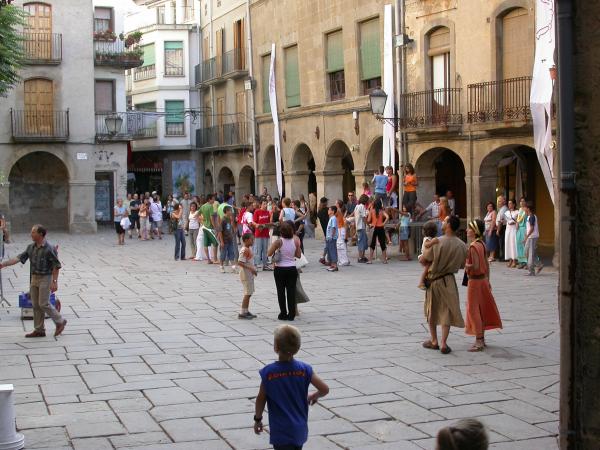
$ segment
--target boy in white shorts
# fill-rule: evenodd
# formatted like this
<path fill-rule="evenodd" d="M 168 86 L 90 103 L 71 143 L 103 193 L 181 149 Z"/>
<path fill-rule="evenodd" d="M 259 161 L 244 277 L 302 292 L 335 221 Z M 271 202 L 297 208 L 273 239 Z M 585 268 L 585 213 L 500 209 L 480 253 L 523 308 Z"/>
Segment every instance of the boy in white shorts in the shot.
<path fill-rule="evenodd" d="M 240 278 L 244 292 L 241 308 L 241 312 L 238 316 L 239 319 L 252 319 L 257 316 L 249 312 L 249 304 L 251 295 L 254 293 L 254 278 L 258 274 L 253 262 L 254 257 L 252 249 L 254 241 L 254 237 L 252 233 L 245 233 L 242 237 L 242 246 L 239 252 L 238 266 L 240 267 Z"/>

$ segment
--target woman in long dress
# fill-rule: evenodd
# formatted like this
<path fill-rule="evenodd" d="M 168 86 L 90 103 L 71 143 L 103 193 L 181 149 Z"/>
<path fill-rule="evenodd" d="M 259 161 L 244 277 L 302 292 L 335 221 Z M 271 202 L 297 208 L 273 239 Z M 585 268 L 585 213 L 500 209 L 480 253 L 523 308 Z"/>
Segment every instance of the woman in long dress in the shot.
<path fill-rule="evenodd" d="M 517 266 L 517 241 L 516 237 L 517 233 L 517 222 L 518 212 L 515 208 L 515 200 L 508 200 L 508 210 L 504 213 L 506 225 L 505 234 L 504 238 L 505 242 L 504 246 L 505 252 L 505 258 L 507 261 L 507 267 L 512 268 Z"/>
<path fill-rule="evenodd" d="M 527 258 L 525 250 L 525 246 L 523 242 L 525 241 L 527 221 L 527 213 L 525 212 L 526 200 L 524 197 L 521 197 L 520 202 L 520 208 L 517 217 L 517 225 L 516 240 L 518 269 L 524 269 L 527 265 Z"/>
<path fill-rule="evenodd" d="M 472 241 L 468 249 L 465 270 L 468 276 L 467 301 L 465 327 L 466 334 L 475 335 L 476 339 L 469 351 L 474 352 L 482 351 L 485 346 L 485 330 L 502 328 L 502 323 L 491 289 L 489 278 L 489 265 L 486 255 L 486 247 L 483 241 L 485 226 L 482 220 L 476 220 L 469 223 L 466 236 Z"/>

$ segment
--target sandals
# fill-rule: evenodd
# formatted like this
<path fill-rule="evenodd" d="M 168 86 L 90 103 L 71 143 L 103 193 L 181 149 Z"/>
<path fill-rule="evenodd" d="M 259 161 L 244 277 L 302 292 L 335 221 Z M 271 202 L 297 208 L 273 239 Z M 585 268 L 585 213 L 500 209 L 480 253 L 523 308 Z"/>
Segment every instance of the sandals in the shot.
<path fill-rule="evenodd" d="M 434 350 L 439 350 L 439 345 L 435 344 L 435 345 L 430 341 L 432 340 L 428 340 L 422 343 L 422 345 L 423 348 Z"/>
<path fill-rule="evenodd" d="M 476 338 L 476 340 L 474 344 L 468 349 L 468 352 L 479 352 L 483 351 L 486 345 L 485 344 L 485 339 L 483 338 Z"/>
<path fill-rule="evenodd" d="M 442 354 L 447 354 L 451 353 L 452 349 L 448 346 L 441 348 L 440 351 Z"/>

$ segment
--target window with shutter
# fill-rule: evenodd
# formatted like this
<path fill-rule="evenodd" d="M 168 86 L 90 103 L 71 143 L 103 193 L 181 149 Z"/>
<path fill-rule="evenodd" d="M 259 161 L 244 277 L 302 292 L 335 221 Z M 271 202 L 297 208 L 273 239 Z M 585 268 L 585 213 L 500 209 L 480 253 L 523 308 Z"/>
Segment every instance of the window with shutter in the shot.
<path fill-rule="evenodd" d="M 94 7 L 94 32 L 101 32 L 109 30 L 113 30 L 112 21 L 112 9 L 104 7 Z"/>
<path fill-rule="evenodd" d="M 164 43 L 165 55 L 165 76 L 184 76 L 183 57 L 183 42 L 179 41 L 168 41 Z"/>
<path fill-rule="evenodd" d="M 115 112 L 114 99 L 114 82 L 111 80 L 95 80 L 95 112 Z"/>
<path fill-rule="evenodd" d="M 166 114 L 165 121 L 166 125 L 165 130 L 165 135 L 170 136 L 180 136 L 185 134 L 184 119 L 184 100 L 167 100 L 165 103 L 165 110 Z"/>
<path fill-rule="evenodd" d="M 285 82 L 286 102 L 287 108 L 300 106 L 300 85 L 298 61 L 298 45 L 284 49 L 285 67 Z"/>
<path fill-rule="evenodd" d="M 261 61 L 262 65 L 261 69 L 262 83 L 263 113 L 267 113 L 271 112 L 269 97 L 269 85 L 270 63 L 271 55 L 269 54 L 263 56 Z"/>
<path fill-rule="evenodd" d="M 329 80 L 329 92 L 331 100 L 337 100 L 345 98 L 345 79 L 344 68 L 343 47 L 342 30 L 327 34 L 327 65 L 326 69 Z"/>
<path fill-rule="evenodd" d="M 379 19 L 377 18 L 360 24 L 360 75 L 363 82 L 363 92 L 368 94 L 368 90 L 381 85 L 381 61 L 380 44 Z"/>
<path fill-rule="evenodd" d="M 155 45 L 154 43 L 142 46 L 143 53 L 143 57 L 144 61 L 142 67 L 154 65 L 155 63 Z"/>

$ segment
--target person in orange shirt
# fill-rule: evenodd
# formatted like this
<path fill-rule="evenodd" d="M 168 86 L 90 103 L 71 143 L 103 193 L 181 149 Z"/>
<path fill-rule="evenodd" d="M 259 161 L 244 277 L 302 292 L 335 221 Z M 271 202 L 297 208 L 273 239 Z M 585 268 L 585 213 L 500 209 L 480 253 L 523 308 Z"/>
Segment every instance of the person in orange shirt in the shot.
<path fill-rule="evenodd" d="M 416 176 L 414 168 L 409 162 L 404 168 L 404 181 L 403 179 L 404 192 L 402 202 L 402 204 L 406 206 L 409 212 L 412 214 L 417 200 L 417 194 L 416 192 L 418 184 L 417 176 Z"/>
<path fill-rule="evenodd" d="M 371 264 L 376 246 L 376 242 L 378 239 L 382 252 L 382 260 L 384 264 L 387 264 L 386 242 L 385 229 L 385 225 L 389 218 L 383 207 L 381 199 L 377 199 L 374 203 L 373 207 L 370 211 L 368 221 L 370 226 L 374 228 L 370 248 L 370 255 L 367 264 Z"/>

